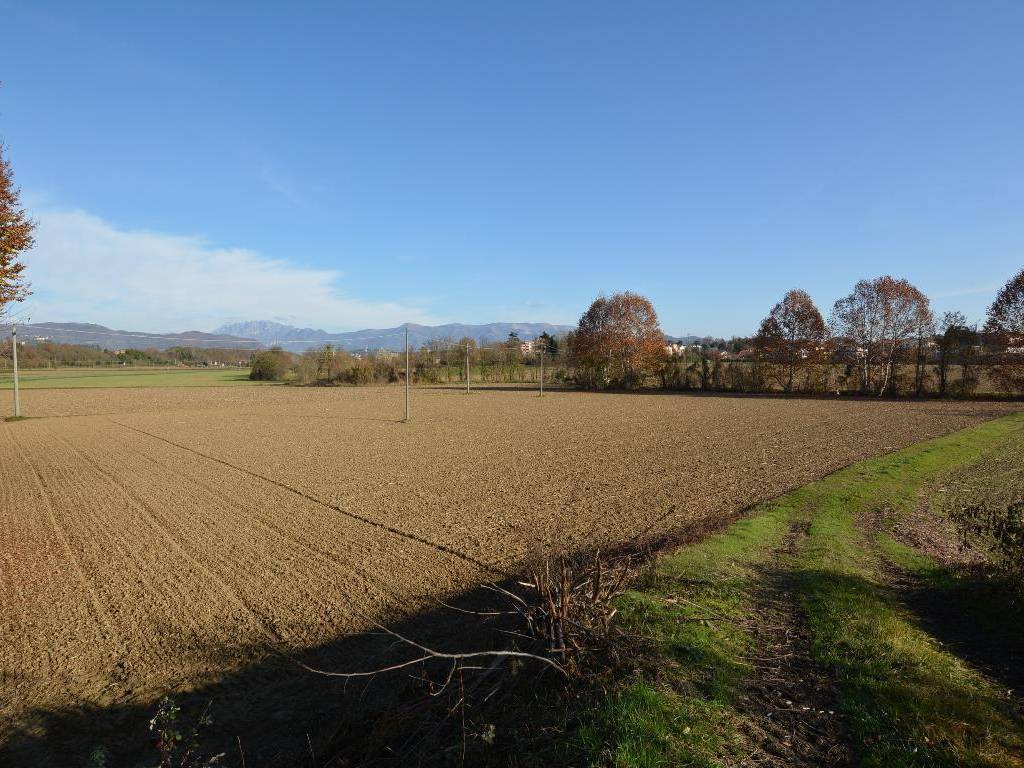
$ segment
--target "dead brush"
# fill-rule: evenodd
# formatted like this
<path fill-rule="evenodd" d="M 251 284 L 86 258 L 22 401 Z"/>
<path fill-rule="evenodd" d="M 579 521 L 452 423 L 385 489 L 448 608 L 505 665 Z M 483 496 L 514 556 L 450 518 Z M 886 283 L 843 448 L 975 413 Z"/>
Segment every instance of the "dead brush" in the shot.
<path fill-rule="evenodd" d="M 640 558 L 637 553 L 611 554 L 594 550 L 580 553 L 561 553 L 538 556 L 531 559 L 525 569 L 526 579 L 516 582 L 519 594 L 491 585 L 508 599 L 512 610 L 520 616 L 530 636 L 543 643 L 545 652 L 558 660 L 567 671 L 575 669 L 582 654 L 606 643 L 616 611 L 613 605 L 614 598 L 624 592 L 638 572 Z"/>

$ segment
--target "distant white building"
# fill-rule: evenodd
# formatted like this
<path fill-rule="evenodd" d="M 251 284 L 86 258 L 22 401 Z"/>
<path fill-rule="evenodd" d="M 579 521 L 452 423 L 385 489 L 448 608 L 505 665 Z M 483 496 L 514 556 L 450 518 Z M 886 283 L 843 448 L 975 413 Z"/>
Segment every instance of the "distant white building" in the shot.
<path fill-rule="evenodd" d="M 540 338 L 524 341 L 520 343 L 520 352 L 527 355 L 545 351 L 545 340 Z"/>
<path fill-rule="evenodd" d="M 673 356 L 684 356 L 687 348 L 686 345 L 676 342 L 666 345 L 665 350 L 666 354 Z"/>

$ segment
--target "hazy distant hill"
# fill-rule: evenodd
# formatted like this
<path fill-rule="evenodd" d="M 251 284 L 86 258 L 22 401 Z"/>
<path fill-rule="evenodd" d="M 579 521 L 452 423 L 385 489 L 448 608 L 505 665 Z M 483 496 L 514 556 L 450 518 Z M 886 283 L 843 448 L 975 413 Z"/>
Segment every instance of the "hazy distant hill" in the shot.
<path fill-rule="evenodd" d="M 24 342 L 41 341 L 96 346 L 108 349 L 136 348 L 141 349 L 152 348 L 163 350 L 177 346 L 187 346 L 207 348 L 252 349 L 260 347 L 258 340 L 218 332 L 210 333 L 195 331 L 188 331 L 180 333 L 155 334 L 111 329 L 104 326 L 90 323 L 59 323 L 45 322 L 19 326 L 19 340 Z"/>
<path fill-rule="evenodd" d="M 108 349 L 137 348 L 154 348 L 163 350 L 176 346 L 249 350 L 276 345 L 295 352 L 329 343 L 346 350 L 387 349 L 398 351 L 404 348 L 405 326 L 385 329 L 370 329 L 340 333 L 331 333 L 321 329 L 301 328 L 270 321 L 244 321 L 224 324 L 212 332 L 191 331 L 158 334 L 113 329 L 93 323 L 36 323 L 20 326 L 19 332 L 22 342 L 40 340 L 97 346 Z M 477 325 L 457 323 L 433 326 L 408 324 L 410 344 L 415 348 L 431 340 L 472 338 L 482 345 L 506 340 L 512 330 L 523 340 L 533 339 L 545 332 L 557 336 L 571 331 L 573 326 L 545 323 L 518 323 L 499 322 Z M 710 337 L 687 336 L 669 338 L 688 344 L 708 341 Z"/>
<path fill-rule="evenodd" d="M 341 333 L 330 333 L 320 329 L 300 328 L 270 321 L 246 321 L 223 324 L 213 332 L 256 339 L 267 346 L 277 344 L 286 349 L 300 351 L 310 347 L 330 343 L 346 350 L 383 349 L 399 350 L 404 348 L 406 325 L 387 329 L 371 329 Z M 552 335 L 563 334 L 571 330 L 573 326 L 544 323 L 490 323 L 481 325 L 451 324 L 432 326 L 408 324 L 410 345 L 417 347 L 431 340 L 473 338 L 483 345 L 505 340 L 513 330 L 523 340 L 534 339 L 545 331 Z"/>

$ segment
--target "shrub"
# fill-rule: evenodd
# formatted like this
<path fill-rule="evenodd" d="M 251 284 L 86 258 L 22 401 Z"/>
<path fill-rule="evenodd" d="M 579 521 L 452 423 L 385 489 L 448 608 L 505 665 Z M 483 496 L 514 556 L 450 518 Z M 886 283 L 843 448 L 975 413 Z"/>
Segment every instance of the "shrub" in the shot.
<path fill-rule="evenodd" d="M 348 383 L 355 385 L 369 385 L 374 383 L 375 379 L 375 372 L 373 363 L 359 360 L 354 362 L 348 370 L 345 377 Z"/>
<path fill-rule="evenodd" d="M 251 360 L 250 380 L 261 381 L 279 381 L 283 379 L 288 368 L 288 358 L 286 353 L 279 349 L 272 349 L 267 351 L 256 353 Z"/>

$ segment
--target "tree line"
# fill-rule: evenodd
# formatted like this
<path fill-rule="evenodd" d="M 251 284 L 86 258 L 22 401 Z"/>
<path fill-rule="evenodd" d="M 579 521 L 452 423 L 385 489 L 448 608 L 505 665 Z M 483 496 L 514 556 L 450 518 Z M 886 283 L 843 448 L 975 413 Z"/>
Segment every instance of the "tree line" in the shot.
<path fill-rule="evenodd" d="M 586 387 L 627 388 L 655 383 L 665 388 L 707 390 L 858 393 L 878 395 L 969 396 L 978 393 L 1024 394 L 1024 268 L 996 294 L 981 328 L 970 326 L 962 313 L 953 311 L 936 316 L 926 295 L 909 281 L 887 275 L 857 282 L 850 293 L 835 302 L 827 321 L 806 291 L 792 289 L 770 310 L 751 339 L 734 339 L 731 344 L 670 345 L 660 330 L 655 311 L 648 299 L 629 292 L 596 299 L 566 342 L 576 382 Z"/>
<path fill-rule="evenodd" d="M 436 384 L 464 382 L 467 369 L 473 382 L 532 383 L 538 381 L 541 355 L 547 360 L 545 381 L 565 382 L 568 377 L 560 340 L 546 333 L 526 344 L 513 332 L 502 342 L 481 346 L 477 340 L 470 338 L 432 340 L 410 351 L 410 376 L 413 383 Z M 352 352 L 328 344 L 297 353 L 275 348 L 253 355 L 251 377 L 256 380 L 283 380 L 303 385 L 360 385 L 393 383 L 405 378 L 405 354 L 394 350 L 382 349 Z"/>
<path fill-rule="evenodd" d="M 763 320 L 753 343 L 754 360 L 762 366 L 761 376 L 784 391 L 826 391 L 838 382 L 850 390 L 879 395 L 972 395 L 984 384 L 987 391 L 1014 394 L 1024 393 L 1024 269 L 1007 281 L 990 306 L 982 328 L 969 325 L 963 313 L 952 311 L 936 316 L 926 295 L 909 281 L 887 275 L 857 282 L 850 294 L 836 301 L 827 324 L 808 293 L 791 289 Z M 825 382 L 822 377 L 837 366 L 842 368 L 842 373 Z"/>
<path fill-rule="evenodd" d="M 960 311 L 934 315 L 927 296 L 907 280 L 886 276 L 859 281 L 848 295 L 835 302 L 827 321 L 806 291 L 791 289 L 766 315 L 754 336 L 729 340 L 707 339 L 688 345 L 671 343 L 661 329 L 651 300 L 630 291 L 596 299 L 581 317 L 575 329 L 562 338 L 543 335 L 525 345 L 514 333 L 504 342 L 483 347 L 471 338 L 434 340 L 410 352 L 410 378 L 415 383 L 438 384 L 464 382 L 467 371 L 474 382 L 537 383 L 542 361 L 546 383 L 593 389 L 631 389 L 650 387 L 684 390 L 934 396 L 970 396 L 980 393 L 1024 394 L 1024 273 L 1023 269 L 995 296 L 982 329 L 970 326 Z M 289 380 L 299 384 L 387 384 L 405 379 L 405 354 L 384 349 L 357 355 L 328 345 L 297 354 L 274 348 L 253 356 L 252 378 Z"/>

